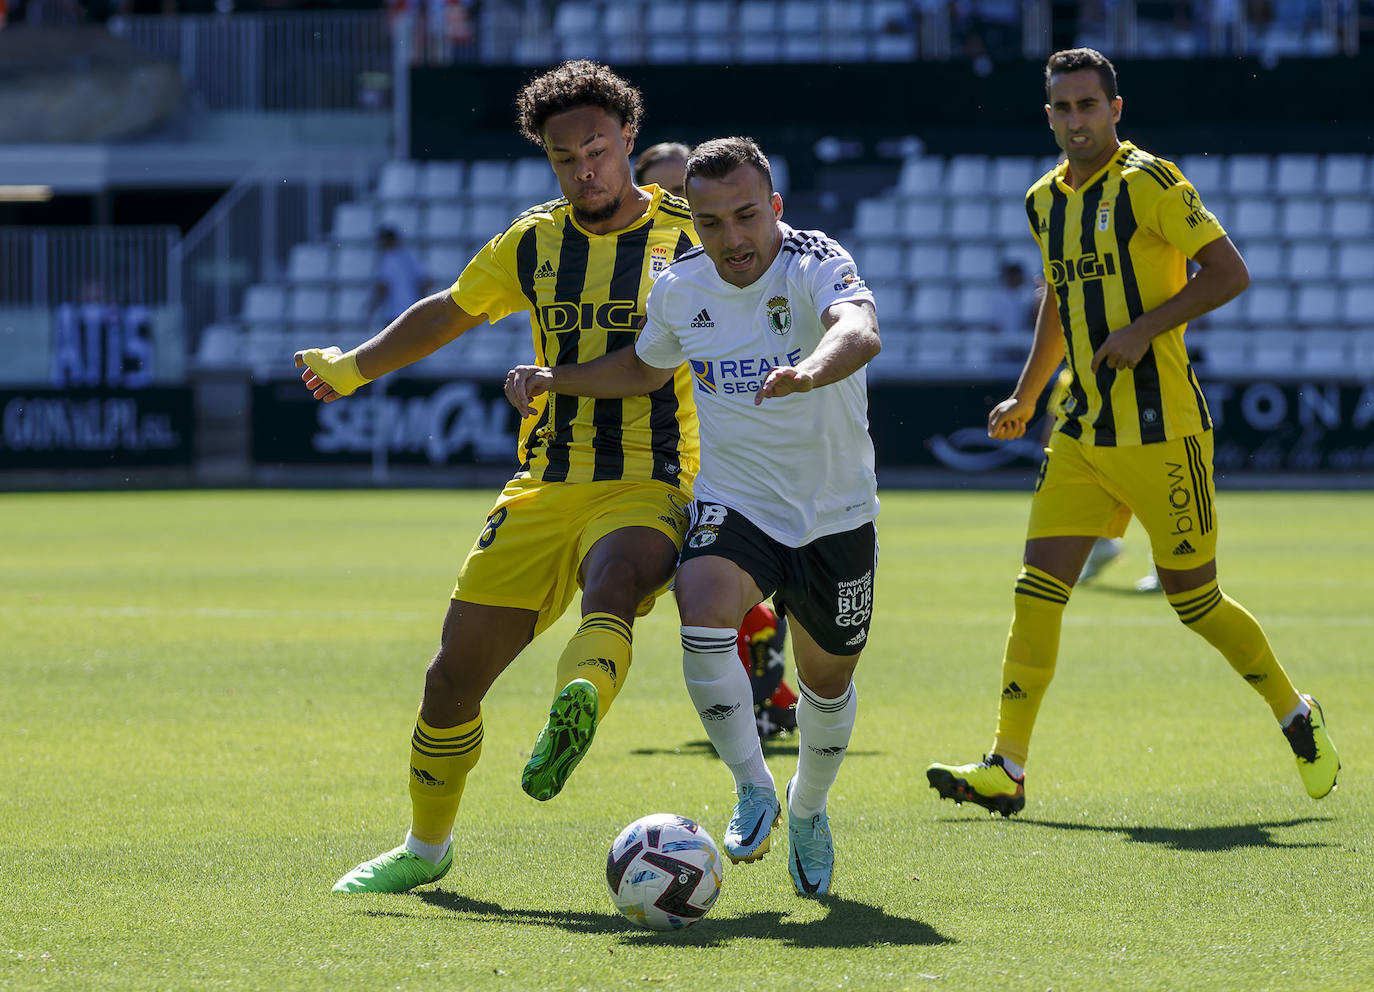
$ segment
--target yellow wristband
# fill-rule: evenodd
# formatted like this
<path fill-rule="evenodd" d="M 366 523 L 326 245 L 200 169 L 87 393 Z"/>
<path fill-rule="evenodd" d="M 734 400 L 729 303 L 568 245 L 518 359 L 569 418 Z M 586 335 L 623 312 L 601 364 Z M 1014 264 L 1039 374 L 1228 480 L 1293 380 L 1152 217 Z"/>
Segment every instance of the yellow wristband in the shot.
<path fill-rule="evenodd" d="M 343 354 L 329 354 L 328 351 L 337 349 L 307 349 L 302 354 L 302 360 L 319 378 L 341 395 L 347 396 L 372 380 L 360 373 L 357 363 L 357 348 Z"/>

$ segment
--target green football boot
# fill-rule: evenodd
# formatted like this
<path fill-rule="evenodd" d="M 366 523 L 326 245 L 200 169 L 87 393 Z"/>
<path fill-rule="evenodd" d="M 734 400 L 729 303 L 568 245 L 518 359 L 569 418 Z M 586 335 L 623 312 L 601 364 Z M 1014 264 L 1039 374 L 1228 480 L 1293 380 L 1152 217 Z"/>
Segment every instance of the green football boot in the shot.
<path fill-rule="evenodd" d="M 1315 799 L 1323 798 L 1335 787 L 1337 774 L 1341 766 L 1337 753 L 1327 733 L 1322 709 L 1315 699 L 1307 695 L 1302 696 L 1312 709 L 1309 715 L 1292 720 L 1283 730 L 1297 761 L 1298 769 L 1308 794 Z"/>
<path fill-rule="evenodd" d="M 1021 811 L 1025 805 L 1024 776 L 1020 779 L 1013 778 L 1004 767 L 1001 755 L 986 755 L 981 763 L 952 766 L 935 763 L 928 767 L 927 776 L 930 786 L 935 789 L 941 798 L 952 799 L 959 805 L 968 800 L 1006 818 Z"/>
<path fill-rule="evenodd" d="M 331 891 L 338 893 L 377 892 L 396 893 L 407 891 L 418 886 L 437 882 L 448 873 L 452 865 L 453 847 L 451 842 L 442 860 L 437 865 L 413 853 L 404 845 L 359 865 L 336 882 Z"/>
<path fill-rule="evenodd" d="M 578 679 L 571 682 L 561 691 L 551 707 L 546 725 L 541 730 L 532 748 L 532 753 L 522 775 L 522 788 L 531 798 L 546 802 L 560 792 L 574 769 L 585 755 L 593 740 L 599 719 L 599 693 L 594 684 L 584 679 Z"/>

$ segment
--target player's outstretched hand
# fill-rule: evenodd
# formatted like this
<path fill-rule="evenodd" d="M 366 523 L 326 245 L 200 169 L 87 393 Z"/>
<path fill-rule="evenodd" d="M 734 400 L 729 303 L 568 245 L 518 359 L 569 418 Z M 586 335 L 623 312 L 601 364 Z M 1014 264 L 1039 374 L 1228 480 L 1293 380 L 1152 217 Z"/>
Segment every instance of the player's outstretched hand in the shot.
<path fill-rule="evenodd" d="M 301 378 L 316 399 L 327 403 L 352 394 L 358 388 L 371 380 L 361 374 L 357 367 L 355 351 L 344 354 L 336 345 L 323 349 L 308 349 L 296 352 L 294 356 L 295 367 L 302 368 Z"/>
<path fill-rule="evenodd" d="M 997 404 L 989 413 L 987 433 L 988 437 L 995 440 L 1012 440 L 1022 437 L 1025 433 L 1028 422 L 1034 416 L 1035 408 L 1034 402 L 1027 402 L 1015 397 L 1010 397 Z"/>
<path fill-rule="evenodd" d="M 790 366 L 781 366 L 771 370 L 760 390 L 755 394 L 754 405 L 760 405 L 765 398 L 785 396 L 794 393 L 810 391 L 815 385 L 811 375 Z"/>
<path fill-rule="evenodd" d="M 548 367 L 525 365 L 521 365 L 509 370 L 505 384 L 505 393 L 509 401 L 522 417 L 531 416 L 536 412 L 531 403 L 533 398 L 550 390 L 552 382 L 552 371 Z"/>

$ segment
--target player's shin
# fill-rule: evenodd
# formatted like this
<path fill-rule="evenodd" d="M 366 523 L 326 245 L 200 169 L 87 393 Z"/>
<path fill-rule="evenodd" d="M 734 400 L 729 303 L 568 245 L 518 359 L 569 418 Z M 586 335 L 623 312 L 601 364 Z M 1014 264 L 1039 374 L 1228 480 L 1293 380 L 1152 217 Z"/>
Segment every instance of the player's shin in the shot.
<path fill-rule="evenodd" d="M 1064 609 L 1071 593 L 1071 587 L 1048 573 L 1026 564 L 1016 581 L 1013 619 L 1007 640 L 1002 668 L 1002 684 L 995 741 L 991 752 L 1019 766 L 1025 766 L 1032 732 L 1041 702 L 1054 674 Z"/>
<path fill-rule="evenodd" d="M 1222 592 L 1214 580 L 1198 588 L 1167 596 L 1168 601 L 1178 614 L 1183 623 L 1214 646 L 1242 678 L 1265 699 L 1276 719 L 1281 721 L 1301 704 L 1300 696 L 1272 651 L 1262 627 L 1247 610 Z"/>
<path fill-rule="evenodd" d="M 481 713 L 474 720 L 451 728 L 434 728 L 419 718 L 413 734 L 410 761 L 410 790 L 413 814 L 411 836 L 423 844 L 442 849 L 450 837 L 467 776 L 480 759 L 483 734 Z"/>
<path fill-rule="evenodd" d="M 797 773 L 789 793 L 789 817 L 808 818 L 825 809 L 829 790 L 834 782 L 845 755 L 854 725 L 857 706 L 857 688 L 851 683 L 842 695 L 834 699 L 821 698 L 801 682 L 796 712 L 799 740 Z"/>
<path fill-rule="evenodd" d="M 629 624 L 613 614 L 592 612 L 586 615 L 560 657 L 557 666 L 557 686 L 559 691 L 575 679 L 585 679 L 596 687 L 598 695 L 598 721 L 605 716 L 625 680 L 632 659 L 632 631 Z"/>
<path fill-rule="evenodd" d="M 752 784 L 774 788 L 773 779 L 764 761 L 752 706 L 752 690 L 748 674 L 740 663 L 736 651 L 737 630 L 730 628 L 715 628 L 683 625 L 681 629 L 684 679 L 691 699 L 698 712 L 711 743 L 734 776 L 737 787 Z"/>

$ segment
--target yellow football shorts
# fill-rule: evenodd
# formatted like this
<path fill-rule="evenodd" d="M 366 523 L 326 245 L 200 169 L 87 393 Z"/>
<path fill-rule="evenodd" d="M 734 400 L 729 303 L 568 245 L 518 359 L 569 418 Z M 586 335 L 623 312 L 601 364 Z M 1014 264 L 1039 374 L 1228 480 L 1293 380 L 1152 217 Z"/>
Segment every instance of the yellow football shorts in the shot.
<path fill-rule="evenodd" d="M 536 636 L 561 616 L 582 584 L 581 563 L 597 540 L 625 527 L 648 527 L 667 535 L 680 550 L 687 523 L 691 494 L 658 481 L 545 482 L 521 477 L 507 483 L 488 516 L 486 524 L 462 566 L 452 598 L 483 605 L 523 608 L 537 612 Z M 639 604 L 638 616 L 648 614 L 658 596 L 668 589 L 666 585 Z"/>
<path fill-rule="evenodd" d="M 1121 537 L 1133 513 L 1149 535 L 1154 560 L 1161 568 L 1183 570 L 1202 566 L 1215 558 L 1216 542 L 1215 492 L 1213 478 L 1213 434 L 1209 432 L 1152 444 L 1114 447 L 1087 445 L 1056 431 L 1052 437 L 1033 496 L 1027 538 L 1063 536 Z"/>

